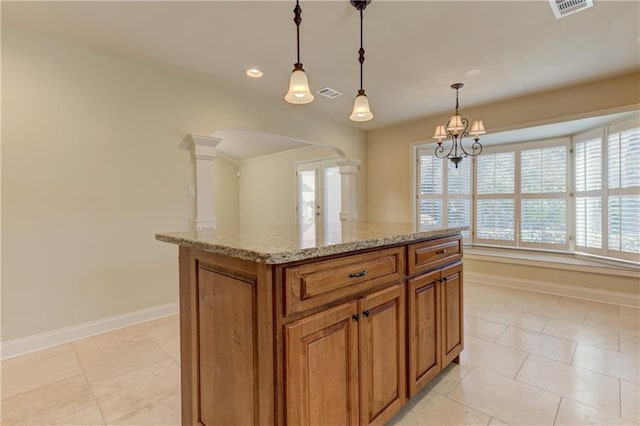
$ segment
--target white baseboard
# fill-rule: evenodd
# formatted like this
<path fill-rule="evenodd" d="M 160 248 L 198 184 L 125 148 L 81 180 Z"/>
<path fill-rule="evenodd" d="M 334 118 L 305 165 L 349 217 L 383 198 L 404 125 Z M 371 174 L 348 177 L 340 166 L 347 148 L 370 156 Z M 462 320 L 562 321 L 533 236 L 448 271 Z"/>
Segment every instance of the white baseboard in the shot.
<path fill-rule="evenodd" d="M 78 325 L 55 330 L 5 342 L 0 345 L 0 359 L 4 360 L 84 338 L 140 323 L 172 315 L 178 313 L 178 302 L 167 304 L 144 309 Z"/>
<path fill-rule="evenodd" d="M 581 299 L 596 302 L 621 305 L 640 308 L 640 295 L 585 288 L 541 281 L 507 277 L 503 277 L 487 274 L 468 272 L 465 271 L 465 282 L 472 282 L 481 284 L 512 288 Z"/>

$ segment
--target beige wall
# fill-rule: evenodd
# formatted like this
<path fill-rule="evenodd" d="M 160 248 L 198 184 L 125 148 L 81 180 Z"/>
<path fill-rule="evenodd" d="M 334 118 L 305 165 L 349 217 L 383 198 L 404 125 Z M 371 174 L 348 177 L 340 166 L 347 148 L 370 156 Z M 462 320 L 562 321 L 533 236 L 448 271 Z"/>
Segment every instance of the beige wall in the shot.
<path fill-rule="evenodd" d="M 602 112 L 613 112 L 633 106 L 637 108 L 640 101 L 640 73 L 638 73 L 592 83 L 557 90 L 463 110 L 464 116 L 482 118 L 489 132 L 503 131 L 597 115 Z M 368 212 L 370 220 L 405 221 L 413 221 L 411 193 L 412 189 L 412 178 L 411 147 L 412 143 L 430 140 L 436 125 L 445 122 L 450 114 L 443 114 L 371 132 L 368 136 L 368 151 L 367 164 L 369 172 L 367 176 L 368 194 Z"/>
<path fill-rule="evenodd" d="M 295 208 L 296 204 L 296 162 L 313 159 L 330 158 L 336 156 L 335 152 L 322 148 L 304 148 L 278 154 L 255 158 L 242 162 L 240 166 L 240 223 L 242 227 L 257 228 L 264 226 L 292 223 L 296 222 Z"/>
<path fill-rule="evenodd" d="M 582 297 L 597 300 L 601 293 L 625 296 L 631 296 L 627 301 L 636 301 L 640 293 L 640 281 L 637 276 L 617 276 L 605 273 L 596 273 L 592 271 L 566 270 L 537 266 L 534 262 L 530 265 L 522 265 L 503 263 L 499 258 L 493 259 L 474 259 L 465 257 L 465 272 L 470 272 L 464 278 L 473 280 L 478 279 L 485 284 L 499 284 L 506 283 L 510 286 L 517 288 L 521 287 L 521 283 L 540 286 L 540 291 L 549 291 L 548 285 L 560 284 L 560 288 L 555 289 L 559 294 L 564 291 Z M 492 278 L 495 277 L 496 283 Z"/>
<path fill-rule="evenodd" d="M 213 184 L 214 206 L 218 225 L 228 227 L 237 227 L 239 224 L 239 178 L 237 174 L 239 171 L 239 165 L 234 161 L 228 158 L 218 155 L 213 162 Z"/>
<path fill-rule="evenodd" d="M 195 182 L 190 133 L 211 134 L 222 128 L 251 129 L 295 138 L 335 144 L 355 158 L 366 161 L 366 133 L 311 117 L 298 107 L 281 102 L 275 102 L 171 75 L 144 65 L 2 25 L 2 340 L 5 341 L 176 301 L 177 297 L 177 247 L 154 241 L 155 232 L 188 229 L 194 216 L 195 201 L 187 198 L 187 187 Z M 237 220 L 239 201 L 234 165 L 217 160 L 216 174 L 229 184 L 215 193 L 220 223 Z"/>

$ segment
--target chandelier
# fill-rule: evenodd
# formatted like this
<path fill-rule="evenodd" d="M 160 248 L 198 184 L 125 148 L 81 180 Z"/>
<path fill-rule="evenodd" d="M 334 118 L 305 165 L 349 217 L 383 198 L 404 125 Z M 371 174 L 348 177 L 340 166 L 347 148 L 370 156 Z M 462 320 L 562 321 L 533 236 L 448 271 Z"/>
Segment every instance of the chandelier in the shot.
<path fill-rule="evenodd" d="M 469 131 L 469 121 L 459 114 L 458 90 L 465 85 L 462 83 L 451 84 L 451 88 L 456 90 L 456 100 L 455 115 L 451 117 L 446 125 L 437 125 L 433 137 L 438 142 L 435 151 L 436 158 L 448 158 L 457 168 L 462 159 L 469 156 L 478 156 L 482 151 L 482 146 L 479 142 L 479 136 L 486 133 L 482 120 L 474 120 Z M 471 146 L 468 151 L 463 147 L 462 139 L 471 135 L 474 137 L 474 142 Z M 443 139 L 451 139 L 452 143 L 448 151 L 443 144 Z"/>

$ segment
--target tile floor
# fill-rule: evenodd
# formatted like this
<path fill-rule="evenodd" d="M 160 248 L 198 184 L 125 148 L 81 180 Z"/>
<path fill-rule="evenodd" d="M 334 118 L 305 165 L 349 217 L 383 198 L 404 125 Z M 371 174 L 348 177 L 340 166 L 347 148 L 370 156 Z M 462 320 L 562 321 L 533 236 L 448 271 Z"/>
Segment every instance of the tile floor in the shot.
<path fill-rule="evenodd" d="M 615 425 L 640 424 L 639 383 L 640 312 L 635 309 L 522 291 L 467 283 L 465 289 L 465 348 L 460 365 L 451 365 L 432 382 L 390 421 L 388 425 L 580 425 L 584 424 Z M 180 421 L 179 358 L 179 330 L 177 316 L 172 316 L 5 361 L 1 366 L 1 425 L 178 425 Z"/>

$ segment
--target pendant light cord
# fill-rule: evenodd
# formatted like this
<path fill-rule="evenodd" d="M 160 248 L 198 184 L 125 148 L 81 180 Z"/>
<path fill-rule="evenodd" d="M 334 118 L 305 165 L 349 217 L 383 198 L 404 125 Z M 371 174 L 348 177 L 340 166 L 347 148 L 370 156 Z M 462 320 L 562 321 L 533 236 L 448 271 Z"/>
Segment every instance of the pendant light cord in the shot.
<path fill-rule="evenodd" d="M 360 29 L 360 38 L 361 44 L 359 52 L 360 72 L 360 91 L 363 91 L 363 64 L 365 60 L 365 51 L 363 47 L 363 8 L 360 8 L 360 18 L 361 22 Z"/>
<path fill-rule="evenodd" d="M 297 37 L 297 64 L 300 64 L 300 24 L 302 20 L 301 15 L 301 9 L 299 5 L 299 0 L 296 0 L 296 5 L 294 9 L 294 21 L 296 25 Z"/>

